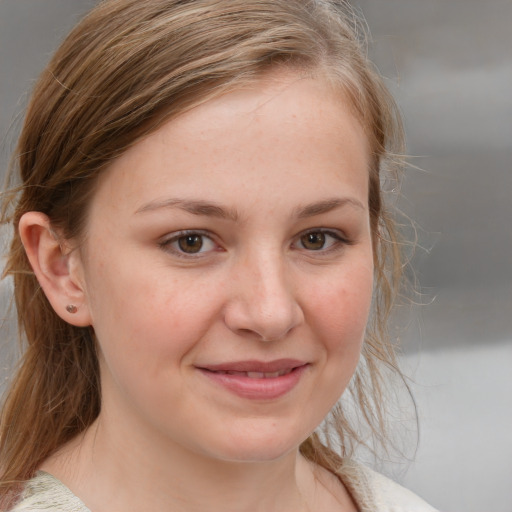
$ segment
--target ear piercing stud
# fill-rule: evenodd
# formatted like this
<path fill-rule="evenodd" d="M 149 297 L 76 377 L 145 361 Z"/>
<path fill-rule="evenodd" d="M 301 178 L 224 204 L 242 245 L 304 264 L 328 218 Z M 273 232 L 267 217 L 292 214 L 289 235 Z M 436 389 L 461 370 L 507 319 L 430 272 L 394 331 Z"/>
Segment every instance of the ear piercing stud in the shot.
<path fill-rule="evenodd" d="M 71 304 L 70 304 L 66 306 L 66 310 L 71 314 L 75 314 L 78 310 L 78 309 L 75 305 Z"/>

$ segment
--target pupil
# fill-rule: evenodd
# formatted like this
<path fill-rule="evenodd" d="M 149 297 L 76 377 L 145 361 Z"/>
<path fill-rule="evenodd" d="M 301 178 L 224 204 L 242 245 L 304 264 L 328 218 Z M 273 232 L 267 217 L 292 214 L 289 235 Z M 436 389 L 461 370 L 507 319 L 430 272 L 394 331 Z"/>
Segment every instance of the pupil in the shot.
<path fill-rule="evenodd" d="M 181 250 L 188 253 L 195 253 L 199 252 L 203 244 L 201 235 L 188 235 L 180 238 L 178 242 Z"/>
<path fill-rule="evenodd" d="M 325 235 L 322 233 L 308 233 L 302 237 L 302 242 L 305 248 L 315 250 L 319 250 L 323 248 L 325 244 Z"/>

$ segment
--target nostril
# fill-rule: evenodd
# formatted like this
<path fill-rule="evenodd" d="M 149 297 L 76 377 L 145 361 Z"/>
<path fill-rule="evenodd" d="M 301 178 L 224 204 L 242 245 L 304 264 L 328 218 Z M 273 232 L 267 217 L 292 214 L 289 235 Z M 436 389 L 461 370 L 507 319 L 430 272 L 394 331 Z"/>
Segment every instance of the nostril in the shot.
<path fill-rule="evenodd" d="M 262 337 L 256 332 L 250 329 L 244 328 L 242 328 L 237 330 L 239 334 L 245 337 L 249 337 L 260 338 Z"/>

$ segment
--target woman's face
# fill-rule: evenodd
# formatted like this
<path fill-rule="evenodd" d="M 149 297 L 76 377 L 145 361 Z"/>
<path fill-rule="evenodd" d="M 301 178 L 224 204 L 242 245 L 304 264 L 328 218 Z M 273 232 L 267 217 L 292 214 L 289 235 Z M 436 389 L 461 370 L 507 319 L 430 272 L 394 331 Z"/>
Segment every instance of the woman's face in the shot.
<path fill-rule="evenodd" d="M 373 269 L 372 246 L 367 197 L 369 152 L 364 132 L 348 106 L 321 80 L 283 73 L 201 105 L 165 125 L 126 152 L 103 174 L 92 202 L 81 260 L 85 301 L 99 344 L 103 405 L 100 418 L 135 439 L 148 439 L 217 459 L 247 461 L 275 459 L 295 448 L 317 427 L 345 389 L 357 365 L 371 301 Z"/>

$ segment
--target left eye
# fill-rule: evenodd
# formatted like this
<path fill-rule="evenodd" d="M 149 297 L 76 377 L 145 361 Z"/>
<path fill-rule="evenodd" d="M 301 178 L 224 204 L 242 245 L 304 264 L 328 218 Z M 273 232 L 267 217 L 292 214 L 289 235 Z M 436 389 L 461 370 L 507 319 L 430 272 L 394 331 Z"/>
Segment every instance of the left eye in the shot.
<path fill-rule="evenodd" d="M 183 255 L 192 255 L 207 252 L 212 250 L 215 248 L 215 244 L 212 239 L 201 233 L 191 232 L 189 233 L 180 233 L 164 241 L 161 245 L 165 248 L 169 249 L 178 254 Z"/>
<path fill-rule="evenodd" d="M 302 248 L 311 251 L 316 251 L 325 250 L 330 248 L 343 241 L 342 237 L 335 233 L 322 231 L 311 231 L 301 235 L 298 241 L 298 245 Z"/>

